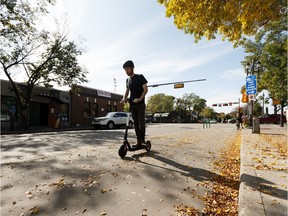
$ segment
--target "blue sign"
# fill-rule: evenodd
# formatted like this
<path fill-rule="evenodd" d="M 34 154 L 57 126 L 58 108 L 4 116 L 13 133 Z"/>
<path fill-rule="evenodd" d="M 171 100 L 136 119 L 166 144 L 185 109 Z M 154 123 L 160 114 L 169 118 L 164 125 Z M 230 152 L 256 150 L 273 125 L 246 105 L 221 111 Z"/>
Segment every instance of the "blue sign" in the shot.
<path fill-rule="evenodd" d="M 246 93 L 247 95 L 256 94 L 257 92 L 257 82 L 256 75 L 249 75 L 251 76 L 247 76 L 246 79 Z"/>

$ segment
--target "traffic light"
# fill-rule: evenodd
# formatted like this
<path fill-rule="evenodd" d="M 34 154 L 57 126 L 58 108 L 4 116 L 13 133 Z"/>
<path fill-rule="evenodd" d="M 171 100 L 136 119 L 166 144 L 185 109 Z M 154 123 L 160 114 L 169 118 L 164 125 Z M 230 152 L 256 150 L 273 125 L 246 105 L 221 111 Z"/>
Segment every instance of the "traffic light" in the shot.
<path fill-rule="evenodd" d="M 224 103 L 223 106 L 228 106 L 228 104 L 226 103 Z"/>
<path fill-rule="evenodd" d="M 212 104 L 212 108 L 213 107 L 217 106 L 217 104 Z"/>
<path fill-rule="evenodd" d="M 229 102 L 229 106 L 232 106 L 232 102 Z"/>
<path fill-rule="evenodd" d="M 245 91 L 244 93 L 243 91 L 242 96 L 242 100 L 241 98 L 242 103 L 247 103 L 248 101 L 248 96 Z"/>
<path fill-rule="evenodd" d="M 184 83 L 177 83 L 175 84 L 174 85 L 174 89 L 179 88 L 183 88 L 184 87 Z"/>

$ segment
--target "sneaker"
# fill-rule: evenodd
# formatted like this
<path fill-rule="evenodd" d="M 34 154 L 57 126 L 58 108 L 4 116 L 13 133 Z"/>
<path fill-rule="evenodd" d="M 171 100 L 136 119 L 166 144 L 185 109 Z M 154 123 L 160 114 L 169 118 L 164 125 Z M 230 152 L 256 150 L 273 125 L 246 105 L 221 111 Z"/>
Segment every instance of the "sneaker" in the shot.
<path fill-rule="evenodd" d="M 142 147 L 142 143 L 140 142 L 138 142 L 134 145 L 131 146 L 134 148 L 141 148 Z"/>

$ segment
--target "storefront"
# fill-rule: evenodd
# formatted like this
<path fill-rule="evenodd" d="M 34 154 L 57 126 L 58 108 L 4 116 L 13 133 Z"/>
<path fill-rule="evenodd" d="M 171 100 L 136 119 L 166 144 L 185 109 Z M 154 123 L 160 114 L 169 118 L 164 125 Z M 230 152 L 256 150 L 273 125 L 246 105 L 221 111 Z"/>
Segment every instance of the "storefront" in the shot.
<path fill-rule="evenodd" d="M 29 122 L 30 126 L 46 126 L 55 127 L 58 118 L 62 125 L 70 126 L 69 118 L 70 98 L 70 93 L 66 91 L 62 91 L 54 89 L 39 86 L 35 86 L 33 89 L 32 98 L 30 104 L 29 118 Z M 1 80 L 1 129 L 7 130 L 8 129 L 12 129 L 12 124 L 17 130 L 18 114 L 18 106 L 15 94 L 13 90 L 12 86 L 9 81 Z M 25 84 L 19 84 L 24 91 L 26 87 Z"/>
<path fill-rule="evenodd" d="M 105 116 L 107 112 L 116 111 L 124 111 L 124 105 L 120 103 L 120 102 L 123 97 L 122 95 L 117 94 L 97 89 L 93 89 L 81 86 L 78 86 L 78 94 L 71 94 L 71 126 L 90 126 L 94 117 Z"/>

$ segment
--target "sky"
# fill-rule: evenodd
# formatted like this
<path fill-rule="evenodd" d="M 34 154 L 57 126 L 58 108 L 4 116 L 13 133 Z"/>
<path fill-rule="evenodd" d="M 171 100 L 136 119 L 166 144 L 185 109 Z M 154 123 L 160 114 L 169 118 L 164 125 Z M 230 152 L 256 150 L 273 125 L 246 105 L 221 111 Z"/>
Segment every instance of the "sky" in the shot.
<path fill-rule="evenodd" d="M 174 25 L 173 19 L 165 16 L 165 7 L 154 0 L 119 0 L 115 1 L 107 0 L 58 0 L 55 6 L 49 7 L 50 15 L 42 20 L 41 26 L 49 30 L 55 28 L 55 19 L 58 19 L 59 25 L 65 25 L 69 30 L 69 39 L 83 42 L 81 46 L 85 48 L 83 55 L 79 57 L 79 62 L 90 72 L 87 76 L 89 82 L 82 84 L 84 86 L 111 92 L 123 95 L 125 91 L 125 81 L 127 76 L 121 65 L 127 60 L 132 60 L 135 65 L 135 73 L 144 75 L 148 81 L 148 85 L 191 80 L 205 79 L 207 81 L 186 83 L 183 89 L 174 89 L 173 85 L 161 86 L 154 88 L 150 87 L 145 100 L 154 94 L 163 93 L 177 98 L 181 97 L 186 93 L 193 93 L 207 100 L 207 106 L 217 103 L 237 102 L 241 98 L 240 89 L 245 83 L 245 72 L 241 63 L 244 59 L 245 53 L 241 47 L 234 48 L 232 42 L 222 41 L 221 37 L 208 41 L 205 37 L 196 44 L 192 35 L 185 34 Z M 227 113 L 239 105 L 224 107 L 213 107 L 214 111 Z"/>

